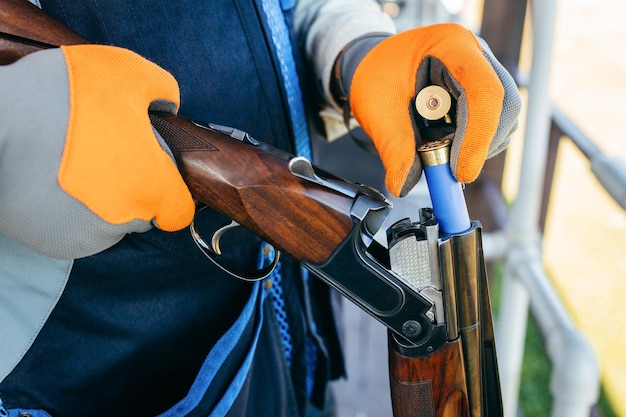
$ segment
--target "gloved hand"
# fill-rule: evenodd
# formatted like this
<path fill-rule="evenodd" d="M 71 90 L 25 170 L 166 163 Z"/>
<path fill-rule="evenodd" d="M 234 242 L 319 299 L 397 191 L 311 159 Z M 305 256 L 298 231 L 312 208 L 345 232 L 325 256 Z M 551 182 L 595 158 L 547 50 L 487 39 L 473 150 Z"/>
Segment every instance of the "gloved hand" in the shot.
<path fill-rule="evenodd" d="M 0 232 L 22 244 L 52 257 L 72 259 L 97 253 L 115 244 L 128 233 L 148 231 L 153 225 L 165 231 L 175 231 L 183 228 L 191 222 L 194 212 L 194 202 L 176 167 L 167 147 L 153 131 L 148 115 L 148 109 L 176 113 L 179 103 L 179 93 L 177 81 L 163 69 L 128 50 L 111 46 L 81 45 L 48 50 L 31 54 L 10 65 L 0 68 Z"/>
<path fill-rule="evenodd" d="M 508 145 L 512 133 L 517 127 L 521 103 L 517 87 L 513 79 L 495 58 L 483 40 L 476 37 L 468 30 L 457 24 L 438 24 L 406 31 L 396 35 L 370 34 L 356 40 L 347 46 L 338 57 L 331 78 L 335 83 L 331 90 L 337 101 L 347 100 L 355 118 L 374 143 L 386 170 L 386 187 L 395 196 L 405 196 L 420 179 L 422 168 L 415 149 L 421 142 L 420 133 L 417 129 L 413 104 L 417 93 L 427 85 L 438 85 L 449 91 L 456 102 L 456 128 L 452 137 L 451 165 L 454 176 L 462 183 L 474 182 L 480 172 L 486 159 L 498 153 Z"/>

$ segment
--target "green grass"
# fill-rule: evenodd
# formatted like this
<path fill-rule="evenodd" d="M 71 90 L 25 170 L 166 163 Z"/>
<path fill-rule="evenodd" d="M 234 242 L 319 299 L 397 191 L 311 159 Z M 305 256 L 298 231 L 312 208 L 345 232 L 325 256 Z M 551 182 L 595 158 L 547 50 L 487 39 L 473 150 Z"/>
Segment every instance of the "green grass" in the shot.
<path fill-rule="evenodd" d="M 598 402 L 598 406 L 600 413 L 602 417 L 618 417 L 618 415 L 615 411 L 607 397 L 605 392 L 603 388 L 601 388 L 600 397 Z"/>
<path fill-rule="evenodd" d="M 533 318 L 529 318 L 526 334 L 525 343 L 524 356 L 522 368 L 522 378 L 520 386 L 520 393 L 519 402 L 521 410 L 523 416 L 549 416 L 553 399 L 549 388 L 551 367 L 543 345 L 543 340 Z"/>

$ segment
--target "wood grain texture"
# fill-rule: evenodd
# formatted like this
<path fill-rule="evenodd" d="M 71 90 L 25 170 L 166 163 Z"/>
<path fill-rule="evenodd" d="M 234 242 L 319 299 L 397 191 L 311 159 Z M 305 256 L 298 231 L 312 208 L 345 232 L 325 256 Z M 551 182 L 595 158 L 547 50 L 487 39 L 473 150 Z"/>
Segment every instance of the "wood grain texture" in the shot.
<path fill-rule="evenodd" d="M 22 37 L 46 44 L 58 46 L 62 45 L 79 44 L 86 42 L 83 38 L 62 24 L 48 16 L 35 6 L 26 0 L 0 0 L 0 32 Z"/>
<path fill-rule="evenodd" d="M 354 199 L 301 179 L 289 172 L 287 155 L 275 155 L 267 145 L 254 146 L 220 133 L 200 127 L 188 120 L 177 116 L 160 114 L 152 117 L 152 124 L 164 138 L 173 152 L 179 169 L 194 198 L 225 214 L 260 237 L 269 242 L 299 262 L 306 260 L 316 263 L 324 262 L 347 236 L 353 228 L 350 212 Z"/>
<path fill-rule="evenodd" d="M 461 343 L 459 339 L 446 344 L 438 351 L 423 357 L 408 357 L 397 352 L 390 337 L 389 356 L 389 365 L 392 406 L 395 417 L 463 417 L 469 415 L 469 410 Z"/>

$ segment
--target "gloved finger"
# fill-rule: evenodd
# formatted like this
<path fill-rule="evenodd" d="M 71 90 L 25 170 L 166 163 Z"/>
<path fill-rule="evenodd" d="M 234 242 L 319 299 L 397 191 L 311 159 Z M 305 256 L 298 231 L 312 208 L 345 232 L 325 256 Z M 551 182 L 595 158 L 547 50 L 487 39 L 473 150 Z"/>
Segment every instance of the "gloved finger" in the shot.
<path fill-rule="evenodd" d="M 496 73 L 504 89 L 504 97 L 498 127 L 495 135 L 490 145 L 487 156 L 489 158 L 493 157 L 505 149 L 510 142 L 512 134 L 517 130 L 519 123 L 519 115 L 521 111 L 522 104 L 517 84 L 513 78 L 500 62 L 496 59 L 488 45 L 482 38 L 477 37 L 483 49 L 484 55 L 491 65 Z"/>
<path fill-rule="evenodd" d="M 498 128 L 504 95 L 504 90 L 498 76 L 483 53 L 482 47 L 477 38 L 468 30 L 458 25 L 435 25 L 432 29 L 431 38 L 434 43 L 417 71 L 416 84 L 417 91 L 431 84 L 438 85 L 449 91 L 456 103 L 455 116 L 455 127 L 451 151 L 451 165 L 456 178 L 462 182 L 472 182 L 479 174 L 486 159 L 491 142 Z M 454 48 L 455 44 L 464 46 Z"/>
<path fill-rule="evenodd" d="M 349 95 L 352 112 L 356 120 L 373 141 L 380 156 L 386 172 L 385 184 L 390 193 L 396 196 L 404 196 L 410 191 L 420 178 L 422 169 L 420 161 L 416 153 L 415 131 L 411 117 L 412 109 L 412 100 L 415 95 L 415 73 L 424 56 L 412 46 L 412 38 L 403 32 L 385 39 L 376 46 L 362 59 L 351 80 Z"/>
<path fill-rule="evenodd" d="M 189 192 L 173 162 L 154 136 L 147 113 L 149 106 L 158 106 L 160 110 L 176 111 L 179 103 L 178 85 L 170 74 L 156 65 L 125 49 L 93 45 L 62 47 L 68 68 L 70 99 L 70 115 L 65 148 L 59 171 L 59 182 L 62 188 L 104 220 L 112 224 L 122 224 L 136 220 L 150 221 L 154 219 L 158 227 L 167 231 L 179 230 L 190 223 L 194 208 Z"/>
<path fill-rule="evenodd" d="M 418 70 L 416 87 L 418 91 L 431 84 L 442 86 L 454 97 L 456 105 L 455 114 L 456 129 L 453 138 L 451 153 L 451 167 L 456 178 L 462 182 L 471 182 L 476 179 L 483 167 L 485 160 L 497 154 L 508 146 L 511 134 L 516 130 L 521 106 L 521 101 L 516 84 L 511 76 L 493 55 L 484 40 L 461 28 L 461 32 L 456 35 L 459 39 L 465 37 L 465 45 L 475 44 L 475 47 L 463 49 L 453 55 L 442 53 L 427 57 Z"/>
<path fill-rule="evenodd" d="M 470 31 L 457 24 L 440 24 L 407 31 L 383 40 L 366 55 L 355 71 L 350 92 L 351 107 L 356 118 L 375 143 L 387 170 L 387 186 L 394 195 L 404 195 L 416 183 L 417 162 L 415 136 L 419 134 L 411 119 L 413 100 L 419 90 L 429 84 L 437 84 L 451 91 L 457 102 L 462 104 L 457 109 L 457 123 L 455 139 L 463 137 L 463 141 L 453 141 L 453 147 L 459 147 L 457 165 L 468 166 L 467 170 L 470 174 L 458 179 L 464 182 L 473 180 L 483 165 L 476 162 L 485 160 L 490 142 L 496 131 L 504 93 L 498 78 L 488 61 L 484 57 L 479 43 Z"/>
<path fill-rule="evenodd" d="M 350 104 L 355 117 L 374 142 L 387 171 L 386 185 L 392 194 L 402 196 L 410 190 L 419 178 L 419 160 L 415 154 L 415 148 L 422 140 L 412 106 L 414 98 L 421 89 L 432 84 L 439 85 L 449 91 L 457 104 L 455 111 L 456 123 L 453 139 L 451 164 L 458 179 L 463 182 L 471 182 L 477 177 L 489 153 L 501 149 L 507 139 L 493 142 L 499 129 L 511 131 L 507 126 L 500 128 L 500 121 L 517 119 L 503 114 L 503 103 L 507 95 L 518 98 L 517 92 L 503 86 L 506 70 L 500 75 L 487 57 L 491 54 L 470 31 L 457 24 L 440 24 L 407 31 L 385 39 L 371 49 L 356 68 L 350 87 Z"/>
<path fill-rule="evenodd" d="M 161 110 L 176 111 L 178 97 L 177 87 L 172 83 L 161 92 L 157 86 L 142 98 L 130 98 L 127 94 L 143 94 L 142 88 L 128 85 L 154 82 L 150 74 L 138 69 L 144 60 L 128 51 L 116 56 L 120 64 L 126 59 L 131 67 L 137 64 L 133 81 L 111 81 L 115 74 L 103 75 L 105 90 L 92 86 L 85 92 L 93 97 L 84 97 L 81 90 L 69 89 L 70 78 L 74 87 L 84 82 L 76 72 L 80 67 L 72 66 L 74 73 L 70 75 L 65 57 L 60 49 L 33 53 L 10 65 L 0 67 L 0 157 L 0 233 L 30 248 L 55 258 L 72 259 L 97 253 L 113 245 L 128 233 L 148 231 L 155 223 L 172 231 L 187 226 L 194 215 L 194 203 L 163 143 L 159 143 L 148 120 L 148 106 L 157 104 Z M 116 71 L 118 77 L 122 79 L 129 75 L 120 65 L 106 66 L 100 61 L 101 71 Z M 69 104 L 78 102 L 99 114 L 94 116 L 73 111 Z M 155 78 L 164 77 L 169 84 L 170 76 L 162 74 L 162 70 L 154 72 Z M 86 154 L 91 164 L 83 164 L 77 157 Z M 88 78 L 101 73 L 87 70 Z M 126 113 L 135 114 L 135 118 L 122 118 Z M 68 186 L 67 191 L 62 187 L 61 178 Z M 61 174 L 62 159 L 66 170 Z M 90 82 L 97 83 L 99 78 L 92 78 Z M 116 121 L 119 114 L 123 123 Z M 139 127 L 128 127 L 137 122 Z M 88 55 L 95 51 L 84 51 Z"/>

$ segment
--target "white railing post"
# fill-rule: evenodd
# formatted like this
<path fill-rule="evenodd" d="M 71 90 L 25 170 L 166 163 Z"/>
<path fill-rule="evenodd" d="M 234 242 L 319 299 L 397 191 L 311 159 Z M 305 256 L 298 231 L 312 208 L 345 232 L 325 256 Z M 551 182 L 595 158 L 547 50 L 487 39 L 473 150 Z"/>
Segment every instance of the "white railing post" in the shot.
<path fill-rule="evenodd" d="M 554 290 L 543 268 L 541 256 L 541 236 L 538 228 L 546 163 L 551 113 L 551 107 L 548 93 L 556 4 L 554 0 L 532 1 L 533 52 L 528 87 L 527 115 L 518 192 L 510 213 L 509 222 L 504 233 L 507 242 L 504 256 L 506 263 L 496 334 L 502 385 L 505 417 L 515 417 L 518 412 L 518 398 L 529 306 L 546 341 L 546 349 L 552 364 L 551 390 L 554 397 L 552 417 L 588 416 L 599 395 L 599 373 L 594 352 L 586 338 L 575 329 L 567 312 Z"/>

